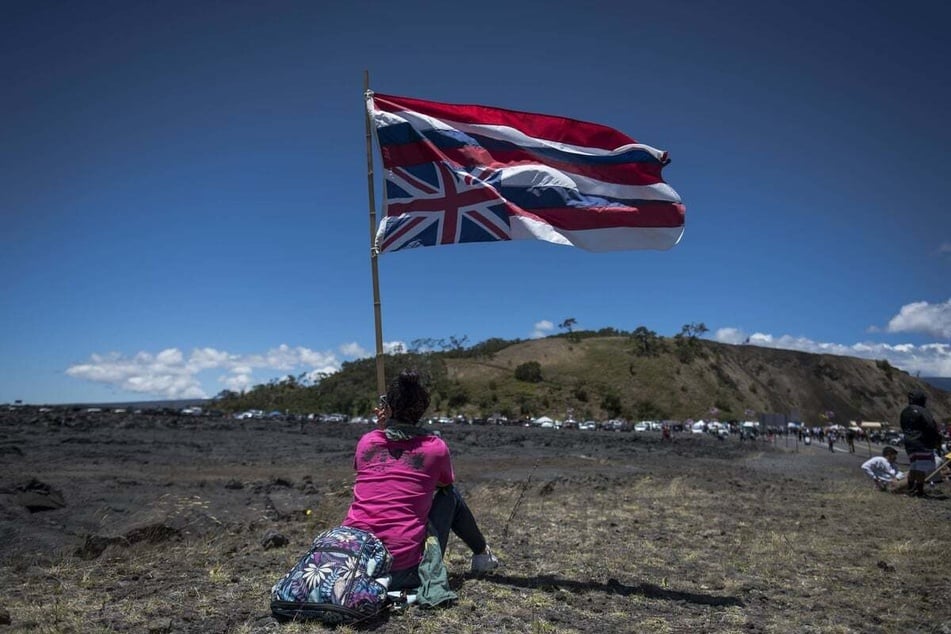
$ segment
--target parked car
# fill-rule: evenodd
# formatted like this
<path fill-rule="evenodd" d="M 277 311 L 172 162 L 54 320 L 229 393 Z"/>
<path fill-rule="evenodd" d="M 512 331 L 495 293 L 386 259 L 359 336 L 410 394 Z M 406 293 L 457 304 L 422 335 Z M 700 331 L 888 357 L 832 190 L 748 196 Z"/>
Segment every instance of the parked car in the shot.
<path fill-rule="evenodd" d="M 895 430 L 888 430 L 883 433 L 884 442 L 888 444 L 903 444 L 904 437 L 902 433 Z"/>

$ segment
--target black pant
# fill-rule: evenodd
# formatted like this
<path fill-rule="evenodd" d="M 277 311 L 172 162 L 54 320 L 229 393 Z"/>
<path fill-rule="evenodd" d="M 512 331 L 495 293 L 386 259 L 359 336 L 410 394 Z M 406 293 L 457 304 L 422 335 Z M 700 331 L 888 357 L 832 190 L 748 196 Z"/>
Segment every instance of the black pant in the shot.
<path fill-rule="evenodd" d="M 429 535 L 435 535 L 439 543 L 441 551 L 445 555 L 450 532 L 454 533 L 475 553 L 482 553 L 486 547 L 486 541 L 478 526 L 474 517 L 461 495 L 451 484 L 436 491 L 428 517 L 427 527 Z M 417 565 L 413 567 L 391 573 L 390 589 L 416 588 L 420 585 Z"/>

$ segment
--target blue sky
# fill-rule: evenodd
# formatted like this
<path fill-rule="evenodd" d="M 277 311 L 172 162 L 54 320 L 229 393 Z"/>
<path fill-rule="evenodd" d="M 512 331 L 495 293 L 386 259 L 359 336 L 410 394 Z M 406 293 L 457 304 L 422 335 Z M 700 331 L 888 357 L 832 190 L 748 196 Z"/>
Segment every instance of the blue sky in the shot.
<path fill-rule="evenodd" d="M 645 327 L 672 336 L 686 323 L 704 322 L 712 339 L 881 359 L 922 376 L 951 376 L 951 162 L 951 84 L 946 80 L 951 44 L 944 30 L 951 12 L 943 2 L 594 2 L 198 2 L 56 2 L 28 0 L 3 3 L 0 36 L 4 141 L 0 145 L 0 402 L 65 403 L 211 396 L 290 374 L 326 372 L 374 350 L 363 95 L 363 70 L 379 92 L 449 102 L 483 104 L 600 122 L 671 154 L 665 177 L 688 206 L 684 238 L 671 250 L 597 254 L 538 241 L 450 246 L 381 255 L 379 259 L 384 338 L 388 346 L 428 338 L 526 338 L 562 332 L 558 325 L 572 317 L 581 329 Z M 381 165 L 376 155 L 378 206 Z"/>

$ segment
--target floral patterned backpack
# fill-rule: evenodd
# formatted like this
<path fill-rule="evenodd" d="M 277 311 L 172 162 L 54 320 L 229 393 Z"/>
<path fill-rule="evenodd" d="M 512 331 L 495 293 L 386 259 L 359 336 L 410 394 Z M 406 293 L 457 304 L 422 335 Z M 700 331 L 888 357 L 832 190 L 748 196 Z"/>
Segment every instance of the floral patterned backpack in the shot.
<path fill-rule="evenodd" d="M 346 526 L 337 526 L 318 535 L 306 555 L 274 585 L 271 591 L 271 609 L 274 616 L 282 620 L 316 619 L 332 625 L 358 622 L 375 616 L 386 604 L 388 576 L 392 562 L 392 557 L 383 543 L 370 532 Z"/>

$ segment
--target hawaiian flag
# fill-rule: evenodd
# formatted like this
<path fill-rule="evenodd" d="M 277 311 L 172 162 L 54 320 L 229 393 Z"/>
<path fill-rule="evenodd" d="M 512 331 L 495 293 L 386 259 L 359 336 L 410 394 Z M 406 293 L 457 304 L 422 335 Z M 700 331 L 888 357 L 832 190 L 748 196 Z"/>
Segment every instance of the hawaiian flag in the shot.
<path fill-rule="evenodd" d="M 637 142 L 622 133 L 602 125 L 560 117 L 474 105 L 456 105 L 367 92 L 367 108 L 375 126 L 385 169 L 385 214 L 377 229 L 376 247 L 380 253 L 423 246 L 522 239 L 537 239 L 598 252 L 631 249 L 668 249 L 677 244 L 683 234 L 685 209 L 678 194 L 662 180 L 661 170 L 669 161 L 665 152 Z"/>

